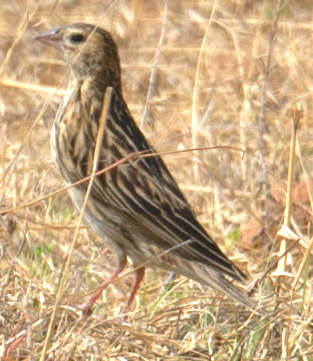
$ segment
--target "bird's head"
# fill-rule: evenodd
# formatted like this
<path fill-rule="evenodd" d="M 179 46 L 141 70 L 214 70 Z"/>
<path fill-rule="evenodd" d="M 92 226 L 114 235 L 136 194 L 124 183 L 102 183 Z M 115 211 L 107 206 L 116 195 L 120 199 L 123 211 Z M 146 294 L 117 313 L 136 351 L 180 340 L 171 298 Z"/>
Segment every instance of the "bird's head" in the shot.
<path fill-rule="evenodd" d="M 53 46 L 62 52 L 66 61 L 70 68 L 75 79 L 83 81 L 89 81 L 101 83 L 104 87 L 111 86 L 120 90 L 121 86 L 121 78 L 120 61 L 116 45 L 110 33 L 100 28 L 93 25 L 80 23 L 65 26 L 37 35 L 34 39 Z"/>

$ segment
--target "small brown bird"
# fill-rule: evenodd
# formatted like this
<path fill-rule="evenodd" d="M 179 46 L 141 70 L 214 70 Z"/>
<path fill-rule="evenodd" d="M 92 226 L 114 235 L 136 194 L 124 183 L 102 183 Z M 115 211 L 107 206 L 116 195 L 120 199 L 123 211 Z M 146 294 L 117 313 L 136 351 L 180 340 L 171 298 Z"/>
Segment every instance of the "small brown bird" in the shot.
<path fill-rule="evenodd" d="M 82 307 L 87 313 L 104 290 L 123 270 L 129 257 L 135 268 L 135 281 L 124 311 L 128 309 L 143 278 L 146 265 L 157 267 L 174 272 L 221 291 L 234 300 L 251 309 L 257 307 L 253 301 L 224 277 L 224 274 L 238 281 L 244 280 L 245 276 L 223 253 L 197 220 L 193 211 L 159 155 L 128 161 L 115 167 L 95 178 L 84 215 L 87 221 L 100 237 L 106 236 L 108 244 L 117 261 L 117 268 L 101 285 Z M 116 45 L 110 33 L 93 25 L 79 23 L 66 26 L 38 35 L 37 40 L 54 46 L 62 52 L 71 72 L 71 77 L 67 92 L 63 100 L 55 119 L 52 132 L 52 153 L 59 170 L 67 184 L 72 184 L 91 175 L 99 126 L 99 119 L 102 111 L 104 95 L 108 86 L 112 87 L 113 91 L 104 130 L 102 145 L 98 165 L 98 170 L 104 169 L 132 153 L 145 152 L 151 154 L 156 153 L 137 126 L 133 119 L 122 94 L 120 61 Z M 70 189 L 72 199 L 79 211 L 83 204 L 88 181 Z"/>

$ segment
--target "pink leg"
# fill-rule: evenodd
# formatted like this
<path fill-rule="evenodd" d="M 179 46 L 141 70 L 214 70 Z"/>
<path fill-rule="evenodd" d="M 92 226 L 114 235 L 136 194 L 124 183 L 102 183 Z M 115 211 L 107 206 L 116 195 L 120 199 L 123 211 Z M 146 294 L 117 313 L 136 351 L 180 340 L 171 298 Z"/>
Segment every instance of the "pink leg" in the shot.
<path fill-rule="evenodd" d="M 84 314 L 88 314 L 87 315 L 91 313 L 91 308 L 96 301 L 101 295 L 104 290 L 116 279 L 123 270 L 125 267 L 127 262 L 128 261 L 124 260 L 118 266 L 110 275 L 100 286 L 89 299 L 87 299 L 85 303 L 82 305 L 77 307 L 82 310 Z"/>
<path fill-rule="evenodd" d="M 145 268 L 142 267 L 142 268 L 137 269 L 135 272 L 135 281 L 132 287 L 131 293 L 122 311 L 122 313 L 126 313 L 128 311 L 131 304 L 134 298 L 142 280 L 144 276 L 145 272 Z"/>

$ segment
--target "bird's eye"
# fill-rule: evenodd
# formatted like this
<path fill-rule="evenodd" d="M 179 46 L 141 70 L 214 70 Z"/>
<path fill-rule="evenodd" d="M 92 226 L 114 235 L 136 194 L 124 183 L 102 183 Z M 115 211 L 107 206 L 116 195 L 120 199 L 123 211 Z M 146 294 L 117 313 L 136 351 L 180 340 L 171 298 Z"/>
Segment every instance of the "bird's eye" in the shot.
<path fill-rule="evenodd" d="M 70 38 L 70 39 L 72 42 L 77 44 L 83 42 L 84 40 L 84 39 L 83 35 L 79 34 L 74 34 L 76 35 L 72 35 Z"/>

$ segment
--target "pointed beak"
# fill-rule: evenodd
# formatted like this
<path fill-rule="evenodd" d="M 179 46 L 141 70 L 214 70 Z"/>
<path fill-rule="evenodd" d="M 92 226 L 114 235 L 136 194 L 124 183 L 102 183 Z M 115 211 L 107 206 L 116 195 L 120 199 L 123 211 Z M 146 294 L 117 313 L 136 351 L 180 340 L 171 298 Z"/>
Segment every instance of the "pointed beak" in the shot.
<path fill-rule="evenodd" d="M 50 31 L 42 33 L 34 37 L 33 39 L 52 46 L 59 50 L 62 50 L 63 46 L 63 42 L 61 37 L 58 33 L 58 30 L 60 29 L 55 29 Z"/>

